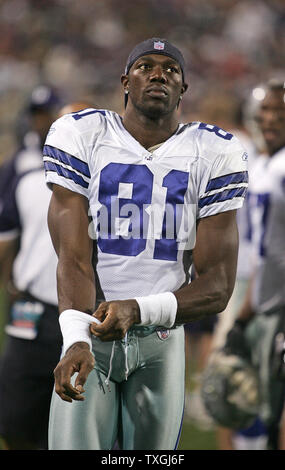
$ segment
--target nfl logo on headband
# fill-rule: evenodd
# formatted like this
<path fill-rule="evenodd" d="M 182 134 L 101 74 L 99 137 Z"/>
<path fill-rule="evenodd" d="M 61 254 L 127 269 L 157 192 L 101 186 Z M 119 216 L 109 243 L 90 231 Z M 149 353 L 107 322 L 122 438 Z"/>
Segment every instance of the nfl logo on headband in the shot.
<path fill-rule="evenodd" d="M 154 43 L 154 49 L 159 50 L 164 50 L 165 44 L 163 42 L 159 41 L 155 42 Z"/>

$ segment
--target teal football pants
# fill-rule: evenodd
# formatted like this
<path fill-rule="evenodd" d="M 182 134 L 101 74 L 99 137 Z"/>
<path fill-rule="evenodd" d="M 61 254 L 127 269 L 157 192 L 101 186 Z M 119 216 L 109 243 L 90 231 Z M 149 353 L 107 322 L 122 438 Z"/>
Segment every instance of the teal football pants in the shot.
<path fill-rule="evenodd" d="M 66 403 L 53 391 L 49 427 L 49 450 L 111 450 L 118 441 L 121 450 L 174 450 L 177 446 L 181 429 L 184 406 L 185 366 L 184 329 L 181 325 L 175 329 L 158 332 L 145 328 L 132 328 L 129 332 L 126 340 L 104 343 L 93 337 L 93 350 L 95 357 L 95 369 L 89 374 L 85 387 L 85 401 Z M 109 375 L 109 381 L 105 382 Z"/>
<path fill-rule="evenodd" d="M 264 313 L 256 314 L 249 324 L 246 330 L 246 336 L 251 353 L 251 362 L 258 372 L 259 378 L 261 396 L 260 415 L 267 427 L 279 422 L 281 413 L 283 408 L 285 387 L 284 379 L 280 379 L 277 375 L 275 366 L 276 354 L 274 354 L 275 344 L 275 339 L 278 332 L 284 333 L 284 320 L 285 312 L 284 307 L 270 313 Z M 281 355 L 278 362 L 281 366 Z"/>

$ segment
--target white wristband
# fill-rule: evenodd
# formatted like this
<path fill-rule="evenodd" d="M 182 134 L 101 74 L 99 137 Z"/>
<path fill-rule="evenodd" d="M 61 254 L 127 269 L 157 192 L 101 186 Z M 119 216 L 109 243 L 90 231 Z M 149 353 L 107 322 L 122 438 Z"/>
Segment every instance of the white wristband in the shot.
<path fill-rule="evenodd" d="M 62 312 L 59 317 L 59 321 L 62 334 L 63 338 L 63 354 L 65 355 L 66 351 L 76 342 L 86 342 L 89 346 L 91 352 L 92 349 L 91 334 L 89 330 L 89 325 L 94 322 L 100 324 L 101 322 L 97 319 L 90 315 L 80 311 L 72 309 L 69 309 Z"/>
<path fill-rule="evenodd" d="M 173 293 L 169 292 L 164 293 L 156 294 L 143 297 L 135 297 L 135 300 L 138 302 L 140 309 L 141 322 L 140 325 L 156 325 L 165 327 L 170 328 L 174 325 L 176 317 L 177 309 L 177 300 Z"/>

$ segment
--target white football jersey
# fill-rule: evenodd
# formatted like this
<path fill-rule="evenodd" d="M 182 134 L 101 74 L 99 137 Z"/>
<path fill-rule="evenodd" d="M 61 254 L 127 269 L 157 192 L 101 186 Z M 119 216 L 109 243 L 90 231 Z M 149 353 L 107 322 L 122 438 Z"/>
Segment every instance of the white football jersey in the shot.
<path fill-rule="evenodd" d="M 97 256 L 94 256 L 95 266 L 103 296 L 106 300 L 123 299 L 176 290 L 188 281 L 184 261 L 184 253 L 191 254 L 195 244 L 196 227 L 198 219 L 241 207 L 247 188 L 247 155 L 236 137 L 215 126 L 203 123 L 180 124 L 176 133 L 158 147 L 149 151 L 130 135 L 124 127 L 120 115 L 107 110 L 87 109 L 80 112 L 63 116 L 51 126 L 44 148 L 44 160 L 47 184 L 54 183 L 81 194 L 89 199 L 90 213 L 93 219 L 89 232 L 96 242 Z"/>
<path fill-rule="evenodd" d="M 14 180 L 10 181 L 3 198 L 3 205 L 0 211 L 0 240 L 11 240 L 18 236 L 20 237 L 20 247 L 13 263 L 13 281 L 18 290 L 29 293 L 39 300 L 50 304 L 57 305 L 56 271 L 57 259 L 51 240 L 47 224 L 47 215 L 51 194 L 45 183 L 45 175 L 43 167 L 17 174 Z M 41 163 L 40 152 L 39 151 L 38 157 Z M 21 154 L 19 158 L 25 158 Z"/>
<path fill-rule="evenodd" d="M 251 225 L 251 239 L 253 244 L 255 256 L 255 278 L 252 303 L 255 309 L 260 312 L 269 311 L 285 304 L 285 147 L 271 157 L 261 156 L 257 158 L 252 169 L 248 192 L 249 210 Z"/>
<path fill-rule="evenodd" d="M 50 199 L 50 195 L 44 183 L 44 171 L 41 169 L 24 175 L 21 179 L 17 187 L 15 196 L 21 220 L 21 248 L 18 253 L 14 262 L 13 269 L 13 275 L 15 283 L 18 289 L 24 292 L 29 291 L 35 298 L 57 306 L 56 270 L 57 258 L 51 240 L 47 224 L 47 215 Z"/>
<path fill-rule="evenodd" d="M 239 236 L 239 247 L 237 269 L 237 280 L 243 279 L 244 280 L 248 280 L 251 275 L 251 265 L 249 262 L 252 256 L 252 250 L 251 243 L 248 236 L 249 228 L 249 212 L 247 198 L 245 196 L 245 200 L 242 208 L 238 211 L 237 216 L 237 220 Z M 248 155 L 248 172 L 249 182 L 251 179 L 251 169 L 258 155 L 257 150 L 252 140 L 243 132 L 239 130 L 232 130 L 231 132 L 237 137 L 244 147 Z"/>

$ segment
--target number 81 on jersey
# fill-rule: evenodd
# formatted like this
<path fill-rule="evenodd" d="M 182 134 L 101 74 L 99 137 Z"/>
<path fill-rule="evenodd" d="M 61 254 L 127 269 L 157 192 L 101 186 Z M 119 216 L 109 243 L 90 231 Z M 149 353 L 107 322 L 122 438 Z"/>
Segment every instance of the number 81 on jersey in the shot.
<path fill-rule="evenodd" d="M 196 217 L 196 205 L 185 205 L 185 195 L 188 187 L 189 173 L 177 170 L 171 170 L 163 177 L 161 185 L 154 184 L 154 175 L 146 165 L 110 163 L 101 171 L 100 177 L 98 199 L 99 203 L 97 207 L 91 207 L 91 214 L 93 218 L 93 224 L 89 231 L 90 236 L 97 239 L 100 250 L 105 253 L 127 256 L 136 256 L 145 250 L 148 243 L 153 245 L 153 259 L 177 261 L 178 249 L 187 249 L 186 244 L 194 245 L 189 241 L 189 235 L 193 231 L 186 229 L 191 225 L 193 227 Z"/>

